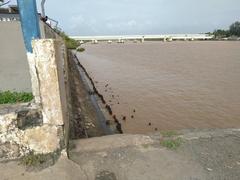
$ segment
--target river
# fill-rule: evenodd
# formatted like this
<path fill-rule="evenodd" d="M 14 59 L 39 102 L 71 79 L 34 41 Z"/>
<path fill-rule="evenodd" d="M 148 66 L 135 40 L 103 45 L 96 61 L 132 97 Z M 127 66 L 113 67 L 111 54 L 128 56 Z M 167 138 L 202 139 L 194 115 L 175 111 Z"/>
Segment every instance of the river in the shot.
<path fill-rule="evenodd" d="M 240 42 L 206 41 L 195 41 L 191 42 L 178 41 L 174 42 L 151 42 L 137 43 L 129 42 L 122 44 L 113 43 L 85 44 L 86 51 L 77 54 L 80 61 L 93 79 L 98 90 L 104 97 L 112 109 L 117 118 L 121 120 L 124 133 L 144 133 L 162 130 L 174 130 L 194 128 L 240 128 Z"/>

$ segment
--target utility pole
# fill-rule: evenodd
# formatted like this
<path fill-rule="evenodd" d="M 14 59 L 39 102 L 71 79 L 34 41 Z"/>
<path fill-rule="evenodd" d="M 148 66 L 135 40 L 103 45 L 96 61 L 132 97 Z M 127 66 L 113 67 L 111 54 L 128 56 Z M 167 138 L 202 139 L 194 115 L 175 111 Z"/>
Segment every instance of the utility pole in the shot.
<path fill-rule="evenodd" d="M 19 11 L 23 36 L 25 47 L 27 52 L 27 56 L 29 67 L 29 69 L 31 77 L 32 91 L 35 98 L 35 103 L 39 104 L 41 103 L 40 92 L 40 88 L 38 80 L 38 77 L 36 69 L 36 63 L 34 57 L 32 45 L 32 40 L 36 39 L 40 39 L 40 38 L 39 16 L 37 12 L 36 0 L 17 0 Z"/>
<path fill-rule="evenodd" d="M 31 41 L 34 39 L 39 39 L 40 37 L 40 36 L 39 17 L 37 11 L 36 0 L 17 0 L 20 16 L 22 30 L 23 36 L 24 41 L 26 49 L 28 53 L 32 53 L 32 48 Z"/>

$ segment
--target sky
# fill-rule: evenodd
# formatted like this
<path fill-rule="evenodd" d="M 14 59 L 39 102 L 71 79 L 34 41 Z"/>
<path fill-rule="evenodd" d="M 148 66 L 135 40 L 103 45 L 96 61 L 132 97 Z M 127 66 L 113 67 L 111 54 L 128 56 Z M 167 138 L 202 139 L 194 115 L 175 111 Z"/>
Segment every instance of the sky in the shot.
<path fill-rule="evenodd" d="M 46 14 L 50 17 L 60 22 L 59 25 L 68 35 L 111 35 L 158 34 L 185 33 L 200 33 L 211 32 L 218 28 L 227 29 L 232 22 L 240 21 L 240 0 L 67 0 L 46 0 Z M 41 0 L 37 0 L 38 6 L 38 10 L 41 11 L 40 6 Z M 15 0 L 12 0 L 11 3 L 15 4 Z"/>

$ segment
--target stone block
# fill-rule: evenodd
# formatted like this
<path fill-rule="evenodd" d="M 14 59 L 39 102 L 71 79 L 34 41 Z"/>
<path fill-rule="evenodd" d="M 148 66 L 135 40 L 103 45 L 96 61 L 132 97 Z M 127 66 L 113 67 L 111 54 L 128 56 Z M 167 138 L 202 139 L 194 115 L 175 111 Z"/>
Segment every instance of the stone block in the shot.
<path fill-rule="evenodd" d="M 0 133 L 5 133 L 9 131 L 14 130 L 17 126 L 17 114 L 13 112 L 12 113 L 4 114 L 5 115 L 0 115 Z"/>
<path fill-rule="evenodd" d="M 8 105 L 8 111 L 3 110 L 0 116 L 0 161 L 3 160 L 13 159 L 21 157 L 27 154 L 32 151 L 37 154 L 41 154 L 54 152 L 64 147 L 63 132 L 63 126 L 60 126 L 45 124 L 43 126 L 41 114 L 41 109 L 37 106 L 35 104 L 29 105 L 22 104 L 17 106 L 9 107 Z"/>
<path fill-rule="evenodd" d="M 20 148 L 18 144 L 14 143 L 11 143 L 7 142 L 3 144 L 0 144 L 0 158 L 6 158 L 10 159 L 19 157 L 21 155 L 20 150 Z"/>
<path fill-rule="evenodd" d="M 38 109 L 24 109 L 17 112 L 17 124 L 19 129 L 23 130 L 27 128 L 32 128 L 30 127 L 38 126 L 42 125 L 42 114 L 40 110 Z"/>
<path fill-rule="evenodd" d="M 48 153 L 53 152 L 59 149 L 60 149 L 60 145 L 62 138 L 62 127 L 51 126 L 47 125 L 42 125 L 44 126 L 37 127 L 30 129 L 25 130 L 24 136 L 23 139 L 24 144 L 27 144 L 31 150 L 35 151 L 37 153 Z"/>

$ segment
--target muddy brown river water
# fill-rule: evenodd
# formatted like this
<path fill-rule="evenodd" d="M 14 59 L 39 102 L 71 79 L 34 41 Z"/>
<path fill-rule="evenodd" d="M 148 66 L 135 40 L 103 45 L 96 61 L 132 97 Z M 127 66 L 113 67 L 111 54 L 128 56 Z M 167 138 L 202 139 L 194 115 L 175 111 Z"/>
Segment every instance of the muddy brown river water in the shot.
<path fill-rule="evenodd" d="M 120 119 L 122 124 L 124 133 L 142 133 L 151 132 L 157 130 L 169 130 L 195 128 L 240 128 L 240 42 L 211 42 L 205 41 L 197 42 L 156 42 L 134 43 L 130 42 L 123 44 L 112 43 L 114 44 L 101 43 L 95 45 L 89 44 L 85 45 L 86 51 L 78 54 L 79 60 L 94 80 L 98 90 L 104 97 L 118 119 Z M 127 120 L 122 120 L 125 116 Z"/>

